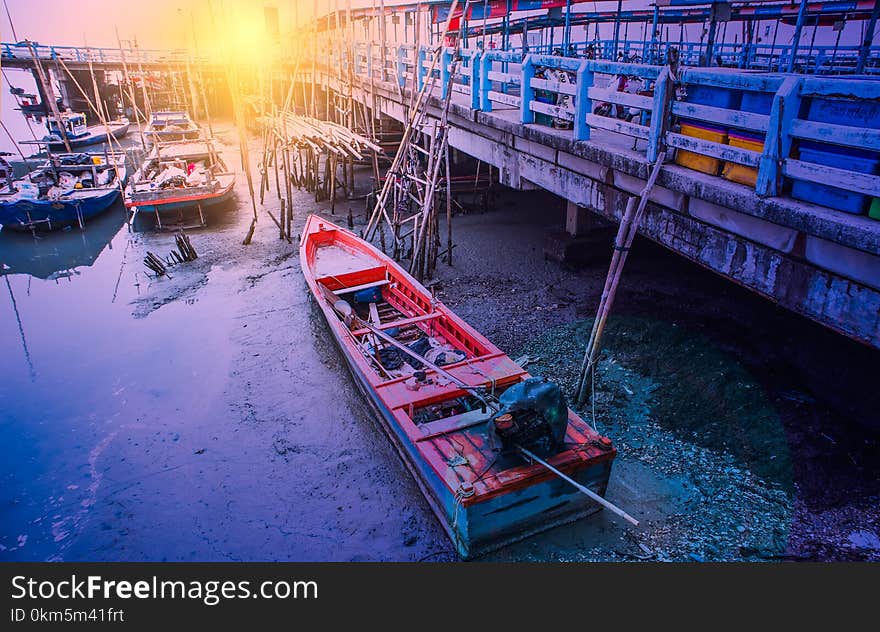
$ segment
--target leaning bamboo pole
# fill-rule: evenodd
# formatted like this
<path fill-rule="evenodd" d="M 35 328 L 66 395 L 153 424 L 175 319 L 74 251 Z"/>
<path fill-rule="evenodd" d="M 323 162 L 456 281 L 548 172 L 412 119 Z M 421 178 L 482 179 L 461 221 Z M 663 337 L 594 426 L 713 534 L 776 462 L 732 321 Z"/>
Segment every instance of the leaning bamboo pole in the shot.
<path fill-rule="evenodd" d="M 40 82 L 45 96 L 45 99 L 49 101 L 49 105 L 57 122 L 67 152 L 71 152 L 71 146 L 67 136 L 62 117 L 57 105 L 50 83 L 47 78 L 44 70 L 34 49 L 32 44 L 29 40 L 25 40 L 33 61 Z"/>
<path fill-rule="evenodd" d="M 119 150 L 124 152 L 124 150 L 109 128 L 109 123 L 104 116 L 99 106 L 93 103 L 81 85 L 61 58 L 57 58 L 61 66 L 71 79 L 74 84 L 89 107 L 99 118 L 103 125 L 108 136 L 108 141 L 111 145 L 115 142 Z M 91 60 L 89 62 L 90 72 L 92 72 L 92 79 L 95 92 L 97 94 L 98 90 L 92 68 Z"/>
<path fill-rule="evenodd" d="M 650 175 L 639 197 L 630 197 L 618 229 L 612 258 L 599 306 L 582 362 L 579 378 L 577 400 L 579 404 L 583 404 L 588 396 L 596 363 L 598 359 L 603 332 L 614 301 L 619 283 L 628 254 L 645 211 L 652 190 L 659 174 L 666 155 L 661 153 L 654 165 Z"/>
<path fill-rule="evenodd" d="M 119 34 L 118 27 L 115 27 L 116 35 L 121 57 L 125 81 L 127 85 L 133 113 L 136 123 L 143 150 L 146 152 L 146 141 L 144 137 L 138 112 L 140 111 L 136 103 L 133 83 L 129 72 L 126 58 Z M 146 117 L 144 114 L 144 119 L 146 123 Z"/>
<path fill-rule="evenodd" d="M 144 107 L 146 115 L 148 118 L 152 116 L 152 106 L 148 91 L 146 74 L 143 69 L 142 58 L 142 54 L 135 41 L 135 46 L 137 50 L 138 54 L 137 60 L 138 64 L 138 70 L 141 80 L 141 84 Z"/>

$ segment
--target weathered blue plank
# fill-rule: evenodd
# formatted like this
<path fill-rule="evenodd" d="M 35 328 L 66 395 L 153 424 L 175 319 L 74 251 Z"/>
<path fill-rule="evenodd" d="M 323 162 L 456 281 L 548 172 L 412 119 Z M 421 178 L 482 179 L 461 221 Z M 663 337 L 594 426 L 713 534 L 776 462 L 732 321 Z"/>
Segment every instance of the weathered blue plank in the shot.
<path fill-rule="evenodd" d="M 787 77 L 777 92 L 772 103 L 767 135 L 758 171 L 756 186 L 756 192 L 761 196 L 776 196 L 779 190 L 780 180 L 779 166 L 783 158 L 790 154 L 792 138 L 790 131 L 792 122 L 797 118 L 800 106 L 800 90 L 803 79 L 799 77 Z"/>
<path fill-rule="evenodd" d="M 788 159 L 783 162 L 783 175 L 792 179 L 803 180 L 865 194 L 876 197 L 880 197 L 880 176 L 871 175 L 798 160 Z"/>
<path fill-rule="evenodd" d="M 880 151 L 880 130 L 796 119 L 792 123 L 790 131 L 791 135 L 796 138 L 818 141 L 838 145 L 876 151 Z"/>
<path fill-rule="evenodd" d="M 822 78 L 808 77 L 803 80 L 801 96 L 819 96 L 833 98 L 839 98 L 876 101 L 880 100 L 880 81 L 863 79 Z"/>
<path fill-rule="evenodd" d="M 771 75 L 692 68 L 687 68 L 681 72 L 680 80 L 684 83 L 738 90 L 744 90 L 777 93 L 785 78 L 783 75 L 775 74 Z"/>
<path fill-rule="evenodd" d="M 762 133 L 767 131 L 770 117 L 766 115 L 727 109 L 687 102 L 679 101 L 672 104 L 672 113 L 685 118 L 720 124 L 725 127 L 735 127 L 740 129 Z"/>

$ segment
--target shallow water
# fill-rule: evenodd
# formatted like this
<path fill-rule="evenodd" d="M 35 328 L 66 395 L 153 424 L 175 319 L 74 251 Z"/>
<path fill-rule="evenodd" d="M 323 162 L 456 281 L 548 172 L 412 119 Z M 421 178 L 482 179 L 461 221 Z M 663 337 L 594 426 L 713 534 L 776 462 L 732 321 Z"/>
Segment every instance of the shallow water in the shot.
<path fill-rule="evenodd" d="M 416 559 L 450 550 L 441 531 L 390 446 L 377 430 L 309 301 L 294 245 L 278 239 L 276 226 L 263 214 L 250 247 L 240 245 L 251 219 L 246 180 L 240 173 L 236 186 L 238 202 L 211 213 L 207 229 L 187 231 L 200 259 L 171 269 L 171 278 L 150 279 L 141 261 L 148 251 L 164 256 L 174 247 L 173 232 L 129 231 L 121 203 L 80 229 L 38 235 L 0 232 L 0 263 L 4 264 L 0 302 L 0 357 L 4 357 L 0 394 L 0 560 L 227 560 Z M 316 206 L 308 193 L 298 193 L 294 233 Z M 237 166 L 234 131 L 227 126 L 219 131 L 227 163 Z M 277 199 L 265 200 L 277 217 Z"/>
<path fill-rule="evenodd" d="M 25 525 L 50 530 L 53 543 L 64 540 L 95 501 L 103 474 L 97 464 L 108 444 L 120 430 L 151 410 L 157 413 L 200 396 L 201 388 L 182 394 L 174 386 L 182 380 L 199 379 L 207 386 L 219 382 L 225 348 L 214 327 L 180 329 L 180 306 L 156 312 L 149 321 L 134 318 L 130 304 L 147 281 L 133 257 L 130 234 L 122 228 L 121 210 L 117 207 L 91 224 L 83 234 L 78 230 L 41 237 L 36 243 L 27 235 L 2 235 L 0 259 L 14 261 L 10 268 L 17 273 L 4 275 L 4 299 L 0 318 L 7 333 L 0 344 L 0 353 L 6 360 L 0 392 L 3 440 L 0 449 L 4 495 L 3 523 Z M 199 361 L 201 349 L 216 348 L 212 364 Z M 221 300 L 215 307 L 219 319 L 229 304 Z M 33 538 L 35 548 L 50 540 L 44 534 Z M 52 552 L 50 548 L 29 552 L 28 559 Z M 125 274 L 125 264 L 134 269 L 135 279 Z M 164 358 L 173 348 L 173 360 Z M 102 243 L 108 232 L 113 238 Z"/>

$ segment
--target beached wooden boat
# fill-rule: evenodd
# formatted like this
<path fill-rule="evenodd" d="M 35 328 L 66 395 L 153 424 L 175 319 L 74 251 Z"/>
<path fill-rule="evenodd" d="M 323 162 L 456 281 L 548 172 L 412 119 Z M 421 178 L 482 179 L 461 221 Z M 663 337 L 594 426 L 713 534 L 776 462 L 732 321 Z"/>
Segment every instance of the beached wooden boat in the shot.
<path fill-rule="evenodd" d="M 153 212 L 160 224 L 162 214 L 179 213 L 192 207 L 198 210 L 202 225 L 206 223 L 203 211 L 206 207 L 225 203 L 232 197 L 236 174 L 230 172 L 217 152 L 212 139 L 200 139 L 159 143 L 154 147 L 149 156 L 133 176 L 125 190 L 125 205 L 132 210 L 132 220 L 138 212 Z"/>
<path fill-rule="evenodd" d="M 616 452 L 609 440 L 597 434 L 565 404 L 559 389 L 540 378 L 534 378 L 441 303 L 390 258 L 350 232 L 314 215 L 308 218 L 300 243 L 301 265 L 310 290 L 318 304 L 360 390 L 373 407 L 383 427 L 462 557 L 470 557 L 597 511 L 601 506 L 537 461 L 526 459 L 519 445 L 601 498 L 605 491 Z M 536 434 L 510 434 L 510 428 L 526 429 L 535 420 Z M 542 415 L 552 423 L 541 425 Z M 553 433 L 540 434 L 549 427 Z"/>
<path fill-rule="evenodd" d="M 125 154 L 121 152 L 108 152 L 103 154 L 76 153 L 70 154 L 51 154 L 48 159 L 23 177 L 13 181 L 10 177 L 0 185 L 0 224 L 5 229 L 44 229 L 51 230 L 72 225 L 84 226 L 87 220 L 107 210 L 118 198 L 126 177 Z"/>
<path fill-rule="evenodd" d="M 147 143 L 151 144 L 172 141 L 197 139 L 201 134 L 201 130 L 186 111 L 156 111 L 151 114 L 150 120 L 143 133 Z"/>

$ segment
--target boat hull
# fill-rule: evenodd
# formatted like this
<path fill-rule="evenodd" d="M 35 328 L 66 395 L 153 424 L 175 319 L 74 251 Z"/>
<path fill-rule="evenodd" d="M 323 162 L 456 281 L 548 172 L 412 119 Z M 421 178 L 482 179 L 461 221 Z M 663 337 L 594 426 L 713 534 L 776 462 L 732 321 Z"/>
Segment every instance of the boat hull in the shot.
<path fill-rule="evenodd" d="M 102 126 L 93 126 L 97 130 L 82 137 L 69 139 L 70 148 L 72 151 L 84 147 L 107 142 L 109 137 L 106 129 Z M 118 140 L 126 136 L 130 128 L 130 123 L 123 123 L 125 124 L 111 126 L 111 132 L 113 137 Z M 67 151 L 65 144 L 62 140 L 61 142 L 51 142 L 47 143 L 50 150 L 54 151 L 63 152 Z"/>
<path fill-rule="evenodd" d="M 201 206 L 203 208 L 224 204 L 233 197 L 233 184 L 221 191 L 207 195 L 183 196 L 170 197 L 165 200 L 154 201 L 141 203 L 126 200 L 126 206 L 140 213 L 146 212 L 163 214 L 172 213 Z"/>
<path fill-rule="evenodd" d="M 353 345 L 351 332 L 335 313 L 310 269 L 310 257 L 304 244 L 309 238 L 311 217 L 303 234 L 300 257 L 308 285 L 359 391 L 370 404 L 384 432 L 390 440 L 462 558 L 472 558 L 561 524 L 573 521 L 600 510 L 601 506 L 540 466 L 521 463 L 493 470 L 490 476 L 498 478 L 491 487 L 476 479 L 470 486 L 450 445 L 467 443 L 475 448 L 464 455 L 475 463 L 485 457 L 477 469 L 488 472 L 497 458 L 489 447 L 488 426 L 450 426 L 435 435 L 407 421 L 414 419 L 413 408 L 427 402 L 445 401 L 458 390 L 452 385 L 446 393 L 440 387 L 425 394 L 414 393 L 410 402 L 408 392 L 397 379 L 380 379 Z M 566 443 L 575 442 L 580 447 L 548 457 L 554 466 L 582 485 L 601 495 L 605 494 L 615 453 L 610 443 L 592 432 L 581 419 L 570 411 Z M 481 354 L 472 361 L 486 380 L 516 382 L 530 376 L 484 339 L 475 338 L 477 343 L 486 342 Z M 430 298 L 428 292 L 394 263 L 376 251 L 379 264 L 396 267 L 392 273 L 406 285 L 405 293 L 413 297 L 417 291 Z M 470 361 L 446 366 L 460 378 L 473 373 Z M 456 317 L 457 322 L 443 326 L 459 328 L 463 335 L 480 336 Z M 435 302 L 434 309 L 443 310 L 444 317 L 453 315 Z M 435 450 L 434 458 L 428 458 L 426 450 Z M 322 224 L 342 230 L 321 219 Z M 351 281 L 356 285 L 364 280 Z"/>
<path fill-rule="evenodd" d="M 44 201 L 19 200 L 15 202 L 0 202 L 0 222 L 4 229 L 20 229 L 25 230 L 38 225 L 51 229 L 78 224 L 98 215 L 108 209 L 119 197 L 120 193 L 118 189 L 112 189 L 100 195 L 72 200 Z"/>

